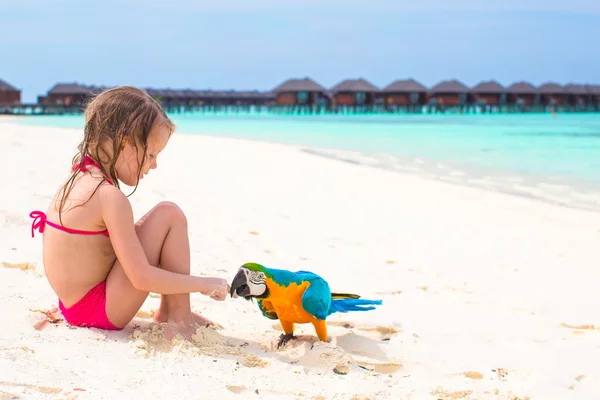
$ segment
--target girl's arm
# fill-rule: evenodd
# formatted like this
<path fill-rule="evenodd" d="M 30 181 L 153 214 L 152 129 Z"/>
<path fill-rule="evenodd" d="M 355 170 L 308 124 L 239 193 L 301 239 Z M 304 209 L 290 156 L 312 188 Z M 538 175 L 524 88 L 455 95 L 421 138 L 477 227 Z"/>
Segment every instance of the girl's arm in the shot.
<path fill-rule="evenodd" d="M 102 217 L 109 232 L 112 245 L 116 255 L 133 286 L 138 290 L 163 294 L 176 294 L 198 292 L 209 296 L 218 289 L 217 285 L 223 280 L 215 278 L 200 277 L 184 274 L 180 274 L 164 270 L 150 265 L 135 230 L 133 211 L 130 203 L 123 193 L 119 189 L 106 187 L 101 193 L 101 207 Z"/>

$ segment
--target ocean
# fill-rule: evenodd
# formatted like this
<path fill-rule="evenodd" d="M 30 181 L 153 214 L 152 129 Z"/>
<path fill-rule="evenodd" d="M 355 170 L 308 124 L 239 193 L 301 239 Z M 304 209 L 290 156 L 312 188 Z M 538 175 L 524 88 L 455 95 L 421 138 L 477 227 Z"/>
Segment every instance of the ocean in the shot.
<path fill-rule="evenodd" d="M 600 114 L 584 113 L 559 114 L 555 117 L 550 114 L 515 114 L 421 115 L 417 114 L 387 115 L 316 115 L 286 116 L 271 114 L 216 114 L 191 113 L 170 115 L 181 133 L 241 138 L 295 145 L 312 154 L 404 173 L 418 174 L 426 178 L 530 197 L 566 206 L 600 211 Z M 38 116 L 19 118 L 17 123 L 34 125 L 78 128 L 83 129 L 84 121 L 81 115 L 70 116 Z"/>

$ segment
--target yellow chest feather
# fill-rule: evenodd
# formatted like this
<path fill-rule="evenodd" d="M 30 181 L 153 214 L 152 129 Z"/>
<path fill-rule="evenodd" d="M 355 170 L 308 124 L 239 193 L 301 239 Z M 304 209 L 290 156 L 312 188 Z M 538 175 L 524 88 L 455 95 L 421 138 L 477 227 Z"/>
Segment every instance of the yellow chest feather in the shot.
<path fill-rule="evenodd" d="M 311 285 L 308 281 L 300 284 L 292 283 L 288 286 L 281 286 L 277 284 L 272 280 L 267 278 L 266 283 L 270 291 L 269 299 L 263 300 L 263 306 L 268 310 L 276 312 L 279 319 L 282 320 L 295 323 L 311 323 L 318 320 L 302 308 L 302 297 L 307 288 Z"/>

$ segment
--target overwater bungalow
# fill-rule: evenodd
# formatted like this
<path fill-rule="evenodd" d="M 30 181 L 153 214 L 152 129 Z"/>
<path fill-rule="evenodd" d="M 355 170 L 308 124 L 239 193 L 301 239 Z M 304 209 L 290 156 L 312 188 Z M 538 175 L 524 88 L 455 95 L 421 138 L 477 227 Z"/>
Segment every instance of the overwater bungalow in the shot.
<path fill-rule="evenodd" d="M 362 78 L 357 79 L 348 79 L 341 82 L 331 88 L 332 98 L 333 102 L 337 105 L 346 106 L 371 106 L 375 104 L 376 94 L 379 90 L 376 86 Z"/>
<path fill-rule="evenodd" d="M 427 104 L 428 100 L 428 89 L 420 83 L 413 79 L 406 80 L 397 80 L 382 89 L 379 95 L 383 97 L 384 103 L 388 108 L 393 107 L 422 106 Z"/>
<path fill-rule="evenodd" d="M 104 88 L 93 86 L 88 86 L 76 83 L 58 83 L 48 91 L 47 95 L 38 97 L 38 103 L 42 105 L 63 105 L 68 107 L 73 106 L 82 106 L 86 104 L 91 95 L 101 92 Z"/>
<path fill-rule="evenodd" d="M 565 93 L 567 97 L 567 104 L 572 107 L 576 110 L 582 110 L 587 108 L 587 106 L 591 104 L 591 95 L 586 86 L 581 84 L 570 83 L 563 87 Z"/>
<path fill-rule="evenodd" d="M 294 78 L 288 80 L 276 87 L 273 91 L 276 95 L 276 105 L 281 106 L 306 105 L 314 105 L 327 103 L 329 97 L 326 89 L 311 79 L 307 77 L 303 79 L 298 79 Z"/>
<path fill-rule="evenodd" d="M 206 92 L 202 94 L 209 104 L 233 105 L 236 106 L 257 106 L 268 105 L 270 101 L 272 104 L 275 99 L 275 94 L 271 92 L 249 91 L 232 91 L 214 92 Z"/>
<path fill-rule="evenodd" d="M 506 104 L 506 89 L 495 80 L 481 82 L 475 86 L 470 90 L 471 98 L 471 103 L 482 106 L 498 106 Z"/>
<path fill-rule="evenodd" d="M 258 106 L 273 104 L 275 99 L 275 94 L 271 92 L 226 90 L 222 91 L 207 90 L 177 89 L 164 89 L 146 88 L 147 93 L 157 100 L 164 106 L 170 109 L 177 108 L 192 108 L 204 106 L 222 108 L 226 106 Z"/>
<path fill-rule="evenodd" d="M 561 107 L 567 105 L 567 95 L 563 87 L 556 83 L 552 82 L 548 82 L 543 84 L 538 87 L 538 92 L 540 96 L 540 102 L 542 106 Z"/>
<path fill-rule="evenodd" d="M 170 107 L 184 106 L 198 104 L 202 104 L 199 102 L 197 103 L 196 97 L 197 99 L 196 91 L 190 90 L 178 90 L 169 88 L 165 89 L 145 88 L 146 92 L 156 100 L 162 104 L 163 106 Z"/>
<path fill-rule="evenodd" d="M 276 105 L 276 93 L 273 91 L 268 91 L 266 92 L 261 92 L 261 98 L 264 105 L 268 106 L 272 106 Z"/>
<path fill-rule="evenodd" d="M 180 105 L 184 105 L 188 102 L 187 93 L 181 90 L 169 89 L 163 90 L 157 90 L 155 99 L 159 100 L 162 104 L 170 106 Z"/>
<path fill-rule="evenodd" d="M 531 84 L 522 80 L 521 82 L 517 82 L 509 86 L 506 90 L 508 97 L 508 103 L 515 106 L 520 107 L 531 107 L 537 105 L 539 100 L 538 92 L 536 88 Z"/>
<path fill-rule="evenodd" d="M 463 106 L 467 105 L 469 88 L 460 81 L 454 79 L 452 80 L 442 81 L 429 90 L 429 102 L 436 105 L 440 108 Z"/>
<path fill-rule="evenodd" d="M 593 107 L 596 111 L 600 111 L 600 85 L 586 85 L 586 89 L 588 92 L 590 96 L 590 102 Z"/>
<path fill-rule="evenodd" d="M 21 91 L 13 86 L 2 80 L 0 80 L 0 104 L 8 105 L 15 104 L 19 104 L 21 101 Z"/>

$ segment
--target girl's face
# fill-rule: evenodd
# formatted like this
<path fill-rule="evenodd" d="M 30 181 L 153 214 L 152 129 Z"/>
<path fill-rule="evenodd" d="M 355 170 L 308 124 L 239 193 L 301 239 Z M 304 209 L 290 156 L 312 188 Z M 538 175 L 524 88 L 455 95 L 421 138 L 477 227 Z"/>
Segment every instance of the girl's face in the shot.
<path fill-rule="evenodd" d="M 138 173 L 143 155 L 143 147 L 138 143 L 136 154 L 136 149 L 134 145 L 126 142 L 117 160 L 115 167 L 118 179 L 126 185 L 131 187 L 136 186 L 138 179 L 143 179 L 144 176 L 148 174 L 151 169 L 157 168 L 157 158 L 159 154 L 166 146 L 170 137 L 170 132 L 168 128 L 162 124 L 155 124 L 149 133 L 146 159 L 138 178 Z"/>

